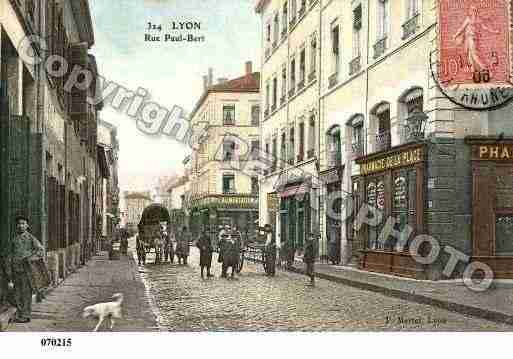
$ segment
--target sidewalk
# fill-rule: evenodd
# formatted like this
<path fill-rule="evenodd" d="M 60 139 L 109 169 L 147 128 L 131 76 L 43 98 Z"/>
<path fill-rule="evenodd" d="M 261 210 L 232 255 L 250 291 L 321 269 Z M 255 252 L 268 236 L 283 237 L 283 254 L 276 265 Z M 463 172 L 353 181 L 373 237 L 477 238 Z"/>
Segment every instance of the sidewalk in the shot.
<path fill-rule="evenodd" d="M 316 277 L 367 290 L 381 293 L 385 295 L 434 306 L 448 310 L 508 324 L 513 324 L 513 280 L 502 280 L 494 282 L 486 292 L 476 292 L 469 289 L 463 284 L 462 280 L 436 281 L 418 280 L 364 271 L 350 267 L 316 263 L 315 267 Z M 304 274 L 304 266 L 296 261 L 291 271 Z"/>
<path fill-rule="evenodd" d="M 68 277 L 57 287 L 50 291 L 42 302 L 33 304 L 33 314 L 31 323 L 12 323 L 7 330 L 17 332 L 31 332 L 60 331 L 65 332 L 74 331 L 78 332 L 91 331 L 97 323 L 95 319 L 83 319 L 81 315 L 84 307 L 101 302 L 110 301 L 113 294 L 119 292 L 124 294 L 123 313 L 123 319 L 117 321 L 113 331 L 158 331 L 155 314 L 150 306 L 146 289 L 139 274 L 137 266 L 130 252 L 128 256 L 121 256 L 120 260 L 108 260 L 108 256 L 105 252 L 90 261 Z M 100 331 L 107 331 L 107 321 L 102 324 Z"/>

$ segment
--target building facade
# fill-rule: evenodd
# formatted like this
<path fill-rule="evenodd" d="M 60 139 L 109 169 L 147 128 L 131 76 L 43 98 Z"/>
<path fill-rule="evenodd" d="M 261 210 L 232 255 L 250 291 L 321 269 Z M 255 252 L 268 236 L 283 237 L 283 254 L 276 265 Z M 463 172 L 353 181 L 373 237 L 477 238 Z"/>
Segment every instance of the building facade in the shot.
<path fill-rule="evenodd" d="M 320 21 L 321 2 L 317 1 L 287 0 L 274 0 L 270 1 L 259 1 L 256 10 L 262 20 L 262 66 L 261 73 L 262 93 L 261 100 L 263 108 L 261 131 L 262 150 L 268 155 L 272 163 L 261 179 L 259 202 L 260 225 L 270 224 L 277 235 L 277 241 L 282 249 L 281 255 L 291 260 L 302 253 L 305 237 L 312 233 L 319 234 L 319 187 L 316 182 L 322 145 L 320 133 L 324 131 L 319 111 L 320 46 L 321 42 Z"/>
<path fill-rule="evenodd" d="M 88 1 L 19 1 L 3 0 L 0 4 L 1 33 L 0 38 L 1 114 L 0 145 L 2 149 L 1 170 L 0 211 L 1 250 L 3 255 L 15 228 L 14 217 L 19 214 L 28 215 L 32 233 L 45 244 L 46 255 L 53 282 L 57 283 L 75 268 L 85 262 L 94 252 L 93 240 L 95 236 L 93 222 L 96 167 L 96 119 L 102 104 L 92 105 L 87 102 L 87 97 L 96 97 L 96 79 L 98 72 L 94 56 L 88 54 L 88 50 L 94 45 L 94 35 Z M 24 37 L 37 34 L 44 43 L 29 43 L 35 54 L 41 55 L 43 48 L 67 63 L 68 68 L 60 68 L 57 62 L 48 68 L 43 55 L 41 63 L 34 63 L 27 57 L 26 48 L 21 46 Z M 66 75 L 76 66 L 90 73 L 91 83 L 86 89 L 67 85 Z"/>
<path fill-rule="evenodd" d="M 260 148 L 258 128 L 260 116 L 260 78 L 258 72 L 253 72 L 251 62 L 246 62 L 244 75 L 235 79 L 219 79 L 218 84 L 213 84 L 213 71 L 209 69 L 209 75 L 204 77 L 204 91 L 191 115 L 191 123 L 193 128 L 204 130 L 198 146 L 194 148 L 191 158 L 190 195 L 189 207 L 190 225 L 193 233 L 198 234 L 202 227 L 208 226 L 214 238 L 219 226 L 227 224 L 250 231 L 257 216 L 258 177 L 249 175 L 240 170 L 250 159 L 251 152 Z"/>
<path fill-rule="evenodd" d="M 262 87 L 270 78 L 269 97 L 263 91 L 262 104 L 270 103 L 269 120 L 264 117 L 262 129 L 263 140 L 280 110 L 273 110 L 275 86 L 274 75 L 282 58 L 288 58 L 287 82 L 290 87 L 290 67 L 298 72 L 293 50 L 284 51 L 280 48 L 294 40 L 294 32 L 307 24 L 309 11 L 319 11 L 307 33 L 318 33 L 318 94 L 307 97 L 319 104 L 318 171 L 312 170 L 319 182 L 311 187 L 320 189 L 318 225 L 321 233 L 320 257 L 329 254 L 330 244 L 334 242 L 339 262 L 368 270 L 418 278 L 441 279 L 449 257 L 446 252 L 431 264 L 422 264 L 408 251 L 411 240 L 422 233 L 433 237 L 442 248 L 453 248 L 467 256 L 469 261 L 478 260 L 489 265 L 497 277 L 513 277 L 513 264 L 510 248 L 513 189 L 509 180 L 511 173 L 510 146 L 513 127 L 507 119 L 512 110 L 512 105 L 481 111 L 455 104 L 441 90 L 437 73 L 440 11 L 457 11 L 458 6 L 452 7 L 433 0 L 263 1 L 258 2 L 257 11 L 263 18 L 263 48 Z M 283 156 L 292 137 L 289 130 L 271 136 L 270 153 L 278 153 L 277 159 L 290 159 L 290 154 Z M 291 209 L 282 206 L 284 194 L 270 195 L 271 189 L 262 189 L 260 214 L 267 213 L 266 201 L 281 209 L 281 220 Z M 359 211 L 364 204 L 377 210 L 381 217 L 373 225 L 357 222 Z M 502 16 L 508 16 L 509 1 L 475 3 L 477 11 L 484 14 L 502 6 Z M 290 28 L 290 21 L 297 23 L 298 10 L 304 3 L 307 9 L 301 12 L 303 21 Z M 462 260 L 450 276 L 460 276 L 464 266 Z M 470 73 L 471 66 L 462 64 L 459 71 Z M 493 101 L 493 92 L 490 93 L 482 101 Z M 273 220 L 261 218 L 262 225 Z M 288 99 L 286 109 L 295 104 Z M 289 22 L 286 31 L 280 25 Z M 288 233 L 281 227 L 281 236 Z M 503 33 L 509 35 L 509 27 Z"/>

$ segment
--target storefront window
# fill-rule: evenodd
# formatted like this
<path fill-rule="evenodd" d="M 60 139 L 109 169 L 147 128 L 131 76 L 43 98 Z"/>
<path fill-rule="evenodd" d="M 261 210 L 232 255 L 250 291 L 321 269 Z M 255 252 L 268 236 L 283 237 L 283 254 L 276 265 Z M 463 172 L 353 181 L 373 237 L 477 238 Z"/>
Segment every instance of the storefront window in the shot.
<path fill-rule="evenodd" d="M 496 255 L 513 255 L 513 214 L 508 214 L 506 215 L 498 215 L 496 218 L 496 224 L 495 228 L 496 236 Z"/>

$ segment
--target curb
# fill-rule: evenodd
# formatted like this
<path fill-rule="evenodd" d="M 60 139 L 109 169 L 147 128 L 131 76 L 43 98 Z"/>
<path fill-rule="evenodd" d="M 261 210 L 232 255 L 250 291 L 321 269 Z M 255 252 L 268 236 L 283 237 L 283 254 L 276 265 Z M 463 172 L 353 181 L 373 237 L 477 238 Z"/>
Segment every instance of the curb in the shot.
<path fill-rule="evenodd" d="M 425 295 L 394 289 L 383 286 L 353 280 L 339 277 L 333 275 L 320 272 L 315 272 L 315 276 L 319 278 L 353 287 L 360 289 L 379 293 L 387 296 L 401 299 L 421 304 L 426 304 L 450 311 L 481 318 L 495 322 L 513 325 L 513 315 L 511 315 L 500 312 L 485 309 L 478 307 L 436 299 Z M 281 269 L 304 275 L 305 271 L 296 267 L 286 269 Z"/>

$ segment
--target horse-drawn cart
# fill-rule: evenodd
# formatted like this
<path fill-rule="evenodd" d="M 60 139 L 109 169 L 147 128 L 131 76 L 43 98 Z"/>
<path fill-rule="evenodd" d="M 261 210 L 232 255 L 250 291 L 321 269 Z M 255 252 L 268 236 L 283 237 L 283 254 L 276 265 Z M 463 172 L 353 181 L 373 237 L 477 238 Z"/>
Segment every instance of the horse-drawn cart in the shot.
<path fill-rule="evenodd" d="M 152 204 L 144 209 L 141 219 L 138 226 L 138 233 L 140 245 L 138 249 L 138 256 L 140 254 L 139 250 L 144 250 L 144 255 L 151 253 L 152 249 L 156 256 L 156 262 L 162 255 L 162 250 L 163 244 L 162 233 L 168 231 L 167 227 L 170 222 L 170 218 L 168 210 L 160 204 Z"/>

